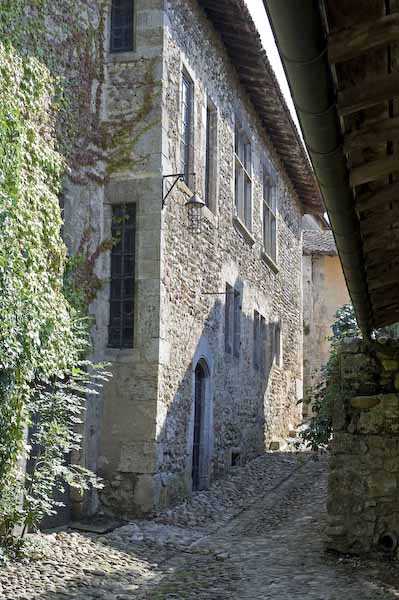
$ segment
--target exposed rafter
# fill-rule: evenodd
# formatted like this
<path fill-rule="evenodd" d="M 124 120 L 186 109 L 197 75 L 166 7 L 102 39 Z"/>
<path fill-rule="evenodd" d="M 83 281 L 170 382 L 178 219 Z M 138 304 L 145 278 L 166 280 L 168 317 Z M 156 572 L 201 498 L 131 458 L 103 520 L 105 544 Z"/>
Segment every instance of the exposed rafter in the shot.
<path fill-rule="evenodd" d="M 363 242 L 367 256 L 370 257 L 372 254 L 382 250 L 388 254 L 391 249 L 397 250 L 399 247 L 399 228 L 395 231 L 388 229 L 383 228 L 378 234 L 374 234 L 367 236 L 363 236 Z"/>
<path fill-rule="evenodd" d="M 355 187 L 365 183 L 379 179 L 395 172 L 399 170 L 399 157 L 395 156 L 387 156 L 385 158 L 364 163 L 351 169 L 350 178 L 351 187 Z"/>
<path fill-rule="evenodd" d="M 392 272 L 391 274 L 387 274 L 382 278 L 378 278 L 369 282 L 369 287 L 370 291 L 378 290 L 383 288 L 390 287 L 397 284 L 399 273 L 397 272 Z M 399 296 L 398 299 L 399 302 Z"/>
<path fill-rule="evenodd" d="M 337 104 L 338 110 L 341 116 L 346 116 L 388 100 L 399 97 L 399 73 L 392 73 L 362 83 L 348 88 L 338 92 L 338 97 Z"/>
<path fill-rule="evenodd" d="M 395 118 L 385 119 L 374 124 L 369 124 L 369 125 L 344 136 L 344 152 L 347 154 L 357 150 L 362 150 L 380 143 L 399 140 L 399 117 Z"/>
<path fill-rule="evenodd" d="M 390 43 L 399 41 L 399 14 L 386 15 L 380 19 L 356 24 L 343 30 L 336 32 L 329 36 L 328 47 L 328 54 L 330 62 L 334 64 L 349 60 L 379 47 L 388 45 Z"/>
<path fill-rule="evenodd" d="M 377 233 L 381 231 L 381 228 L 389 227 L 393 223 L 399 221 L 399 205 L 392 210 L 387 210 L 377 215 L 374 214 L 368 218 L 361 221 L 361 230 L 363 234 Z"/>
<path fill-rule="evenodd" d="M 356 204 L 357 209 L 360 213 L 377 208 L 384 209 L 384 206 L 391 203 L 397 203 L 399 206 L 399 182 L 394 184 L 388 185 L 371 194 L 357 196 L 356 200 L 357 206 Z"/>

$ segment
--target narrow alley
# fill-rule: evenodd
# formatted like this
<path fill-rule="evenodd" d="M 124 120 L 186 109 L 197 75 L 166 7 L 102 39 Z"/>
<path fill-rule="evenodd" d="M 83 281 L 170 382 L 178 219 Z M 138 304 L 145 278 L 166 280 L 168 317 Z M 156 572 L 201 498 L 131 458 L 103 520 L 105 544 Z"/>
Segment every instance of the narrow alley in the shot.
<path fill-rule="evenodd" d="M 0 600 L 92 600 L 96 599 L 139 600 L 291 600 L 295 598 L 310 600 L 387 600 L 399 597 L 399 587 L 395 573 L 395 562 L 363 560 L 330 554 L 323 551 L 320 530 L 326 491 L 326 460 L 314 460 L 308 453 L 268 453 L 253 460 L 244 467 L 233 469 L 229 477 L 214 484 L 209 491 L 196 493 L 190 501 L 157 515 L 151 520 L 132 522 L 105 535 L 85 534 L 70 530 L 36 537 L 38 562 L 14 563 L 0 572 Z"/>

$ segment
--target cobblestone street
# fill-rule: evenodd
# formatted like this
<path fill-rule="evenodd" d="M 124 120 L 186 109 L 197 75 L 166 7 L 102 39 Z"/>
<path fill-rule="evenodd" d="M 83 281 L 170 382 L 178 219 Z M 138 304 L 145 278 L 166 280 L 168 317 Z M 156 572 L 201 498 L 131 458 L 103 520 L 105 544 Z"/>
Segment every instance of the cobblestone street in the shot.
<path fill-rule="evenodd" d="M 399 598 L 399 580 L 397 562 L 364 561 L 328 554 L 323 551 L 320 534 L 320 525 L 326 490 L 326 461 L 313 461 L 305 454 L 266 454 L 256 459 L 243 468 L 236 468 L 227 479 L 218 482 L 207 492 L 197 493 L 192 500 L 147 521 L 136 521 L 105 535 L 84 534 L 68 531 L 39 537 L 42 559 L 7 566 L 0 573 L 0 599 L 5 600 L 92 600 L 96 599 L 129 600 L 253 600 L 257 599 L 290 600 L 295 598 L 314 600 L 370 600 Z"/>

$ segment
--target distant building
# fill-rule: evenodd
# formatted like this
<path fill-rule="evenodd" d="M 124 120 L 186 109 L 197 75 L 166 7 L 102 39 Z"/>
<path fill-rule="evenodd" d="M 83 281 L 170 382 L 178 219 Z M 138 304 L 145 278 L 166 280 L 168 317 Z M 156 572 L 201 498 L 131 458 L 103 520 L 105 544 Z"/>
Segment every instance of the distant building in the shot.
<path fill-rule="evenodd" d="M 334 240 L 332 230 L 323 228 L 314 220 L 308 218 L 303 222 L 303 227 L 313 227 L 303 230 L 303 282 L 304 304 L 303 318 L 304 338 L 304 347 L 303 351 L 304 363 L 303 373 L 304 377 L 304 400 L 309 399 L 316 384 L 320 382 L 321 368 L 327 363 L 330 353 L 330 344 L 329 339 L 332 334 L 331 326 L 335 320 L 335 315 L 338 308 L 345 304 L 350 303 L 349 295 Z M 312 413 L 310 407 L 305 402 L 304 407 L 304 415 Z"/>

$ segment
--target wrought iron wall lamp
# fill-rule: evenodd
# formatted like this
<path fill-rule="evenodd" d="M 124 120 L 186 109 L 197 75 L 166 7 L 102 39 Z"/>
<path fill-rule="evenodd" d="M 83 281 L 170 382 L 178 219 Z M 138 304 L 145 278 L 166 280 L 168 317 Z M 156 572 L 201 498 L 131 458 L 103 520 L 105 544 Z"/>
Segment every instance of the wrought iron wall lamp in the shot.
<path fill-rule="evenodd" d="M 205 203 L 195 191 L 190 198 L 186 201 L 185 206 L 187 210 L 188 220 L 188 230 L 192 233 L 201 233 L 202 227 L 202 210 L 205 205 Z M 182 173 L 176 173 L 178 174 L 163 175 L 162 180 L 162 209 L 165 207 L 166 201 L 179 180 L 184 181 L 186 174 Z M 173 183 L 166 193 L 164 193 L 164 183 L 165 179 L 169 179 L 174 178 Z M 189 173 L 189 175 L 193 176 L 195 182 L 195 173 Z"/>

